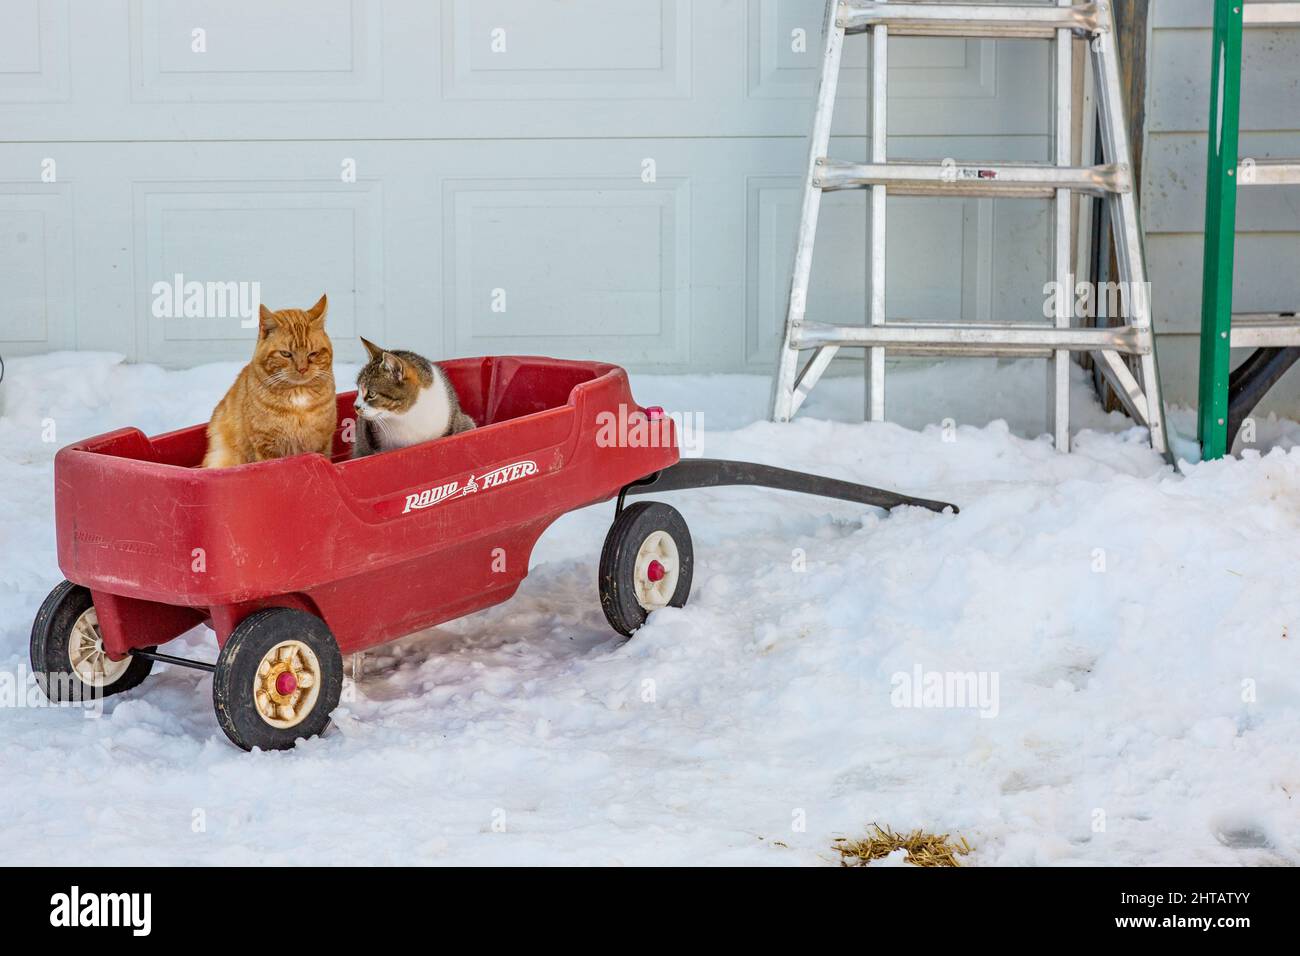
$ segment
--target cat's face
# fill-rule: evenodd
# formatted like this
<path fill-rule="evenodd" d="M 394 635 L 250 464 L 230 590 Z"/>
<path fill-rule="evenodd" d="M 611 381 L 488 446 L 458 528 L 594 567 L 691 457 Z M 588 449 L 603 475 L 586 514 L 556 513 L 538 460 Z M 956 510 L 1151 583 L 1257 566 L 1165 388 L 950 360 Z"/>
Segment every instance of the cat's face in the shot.
<path fill-rule="evenodd" d="M 332 344 L 324 328 L 328 300 L 323 294 L 321 299 L 307 311 L 289 309 L 273 312 L 261 305 L 259 337 L 253 362 L 261 373 L 263 383 L 272 388 L 288 388 L 309 385 L 332 372 Z"/>
<path fill-rule="evenodd" d="M 358 391 L 355 407 L 359 415 L 373 420 L 403 415 L 415 404 L 420 392 L 421 384 L 418 372 L 410 363 L 362 338 L 361 340 L 369 355 L 369 360 L 359 373 L 357 381 Z"/>

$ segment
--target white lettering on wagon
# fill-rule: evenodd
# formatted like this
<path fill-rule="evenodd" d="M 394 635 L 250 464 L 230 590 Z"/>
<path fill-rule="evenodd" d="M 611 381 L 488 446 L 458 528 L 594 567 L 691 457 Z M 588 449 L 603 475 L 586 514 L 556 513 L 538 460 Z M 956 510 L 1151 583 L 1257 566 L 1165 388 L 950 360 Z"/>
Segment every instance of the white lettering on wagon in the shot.
<path fill-rule="evenodd" d="M 459 479 L 407 495 L 402 513 L 406 514 L 413 510 L 421 510 L 446 501 L 464 497 L 482 490 L 486 490 L 537 474 L 538 466 L 533 460 L 525 460 L 499 468 L 476 477 L 472 475 L 462 483 Z"/>

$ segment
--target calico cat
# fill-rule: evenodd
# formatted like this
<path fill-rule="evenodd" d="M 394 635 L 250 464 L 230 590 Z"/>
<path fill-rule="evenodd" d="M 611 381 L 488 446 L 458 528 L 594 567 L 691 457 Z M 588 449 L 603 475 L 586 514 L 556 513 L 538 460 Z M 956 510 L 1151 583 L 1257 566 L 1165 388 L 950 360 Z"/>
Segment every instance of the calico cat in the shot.
<path fill-rule="evenodd" d="M 439 366 L 413 352 L 385 350 L 362 338 L 370 359 L 358 375 L 356 439 L 351 457 L 359 458 L 470 430 L 475 427 L 474 421 L 462 411 L 454 388 Z"/>
<path fill-rule="evenodd" d="M 324 328 L 328 300 L 325 295 L 307 311 L 288 309 L 272 313 L 264 304 L 260 308 L 259 332 L 252 361 L 243 369 L 212 415 L 208 428 L 208 446 L 202 467 L 218 468 L 312 452 L 330 456 L 337 417 L 331 342 Z"/>

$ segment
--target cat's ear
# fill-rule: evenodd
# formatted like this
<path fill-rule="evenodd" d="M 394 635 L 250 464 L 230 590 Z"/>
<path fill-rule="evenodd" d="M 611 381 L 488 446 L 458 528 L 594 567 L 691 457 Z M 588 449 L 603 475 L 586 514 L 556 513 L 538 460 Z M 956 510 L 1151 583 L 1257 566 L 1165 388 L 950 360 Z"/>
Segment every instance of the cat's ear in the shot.
<path fill-rule="evenodd" d="M 314 324 L 322 324 L 327 312 L 328 304 L 326 294 L 322 294 L 319 300 L 306 313 L 308 320 Z"/>
<path fill-rule="evenodd" d="M 275 314 L 263 304 L 259 304 L 259 337 L 263 339 L 278 327 L 278 320 Z"/>
<path fill-rule="evenodd" d="M 384 353 L 383 349 L 361 336 L 360 340 L 367 352 L 371 360 L 379 359 Z"/>
<path fill-rule="evenodd" d="M 405 364 L 401 358 L 390 352 L 382 352 L 382 359 L 384 367 L 393 377 L 396 381 L 401 381 L 405 373 Z"/>

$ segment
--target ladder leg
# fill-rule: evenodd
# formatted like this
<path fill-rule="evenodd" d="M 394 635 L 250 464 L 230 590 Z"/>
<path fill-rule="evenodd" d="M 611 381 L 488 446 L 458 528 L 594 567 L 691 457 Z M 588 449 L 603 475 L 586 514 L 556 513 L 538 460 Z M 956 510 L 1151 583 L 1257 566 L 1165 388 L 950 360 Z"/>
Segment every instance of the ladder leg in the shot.
<path fill-rule="evenodd" d="M 1098 281 L 1099 275 L 1094 273 L 1092 262 L 1095 219 L 1100 218 L 1100 204 L 1095 197 L 1079 195 L 1077 201 L 1075 276 L 1078 281 Z M 1085 56 L 1082 60 L 1083 81 L 1082 85 L 1081 134 L 1078 152 L 1080 164 L 1088 164 L 1097 156 L 1096 130 L 1097 118 L 1095 94 L 1093 90 L 1093 74 L 1091 60 Z"/>
<path fill-rule="evenodd" d="M 887 194 L 885 185 L 874 185 L 870 191 L 870 299 L 868 319 L 870 326 L 885 325 L 885 301 Z M 873 163 L 886 163 L 887 146 L 888 29 L 878 25 L 872 32 L 872 70 L 871 87 L 872 130 L 871 149 Z M 871 421 L 885 421 L 885 349 L 873 346 L 865 351 L 866 397 L 866 418 Z"/>
<path fill-rule="evenodd" d="M 779 354 L 773 396 L 772 421 L 789 422 L 795 413 L 795 390 L 797 379 L 799 351 L 791 342 L 791 317 L 787 315 L 784 342 Z"/>
<path fill-rule="evenodd" d="M 801 209 L 783 339 L 774 386 L 772 417 L 774 421 L 789 421 L 796 409 L 795 393 L 798 363 L 797 333 L 805 318 L 821 195 L 821 189 L 813 182 L 817 166 L 827 155 L 845 30 L 837 20 L 838 0 L 828 0 L 824 27 L 825 37 L 821 74 Z"/>
<path fill-rule="evenodd" d="M 1145 394 L 1124 358 L 1117 352 L 1110 350 L 1093 353 L 1103 376 L 1111 386 L 1132 418 L 1140 424 L 1149 424 L 1149 411 Z"/>
<path fill-rule="evenodd" d="M 1241 3 L 1217 0 L 1215 9 L 1208 155 L 1198 403 L 1198 435 L 1204 458 L 1221 458 L 1227 453 L 1233 437 L 1228 430 L 1229 407 L 1230 355 L 1236 209 L 1236 184 L 1234 176 L 1238 157 L 1239 112 L 1243 19 Z"/>
<path fill-rule="evenodd" d="M 1108 205 L 1115 238 L 1115 249 L 1125 296 L 1126 324 L 1138 329 L 1147 349 L 1139 358 L 1141 386 L 1145 394 L 1151 445 L 1159 453 L 1170 458 L 1156 356 L 1148 282 L 1135 185 L 1125 191 L 1109 194 Z M 1131 177 L 1131 153 L 1122 94 L 1113 14 L 1109 3 L 1098 7 L 1105 26 L 1091 42 L 1094 73 L 1098 82 L 1098 98 L 1103 143 L 1108 161 L 1125 166 Z"/>
<path fill-rule="evenodd" d="M 792 414 L 797 412 L 838 351 L 838 346 L 822 346 L 815 351 L 812 357 L 799 374 L 795 382 Z"/>
<path fill-rule="evenodd" d="M 1055 88 L 1055 114 L 1054 159 L 1058 166 L 1069 167 L 1072 163 L 1073 35 L 1068 29 L 1057 30 L 1054 46 Z M 1072 322 L 1074 293 L 1071 277 L 1071 262 L 1072 192 L 1058 188 L 1054 200 L 1053 224 L 1055 236 L 1053 252 L 1054 281 L 1057 292 L 1056 298 L 1055 323 L 1058 328 L 1068 328 Z M 1065 452 L 1070 449 L 1070 356 L 1067 350 L 1056 350 L 1048 362 L 1048 424 L 1058 451 Z M 1061 5 L 1069 5 L 1072 0 L 1059 0 Z"/>

